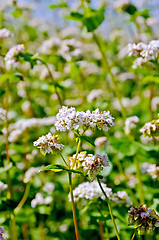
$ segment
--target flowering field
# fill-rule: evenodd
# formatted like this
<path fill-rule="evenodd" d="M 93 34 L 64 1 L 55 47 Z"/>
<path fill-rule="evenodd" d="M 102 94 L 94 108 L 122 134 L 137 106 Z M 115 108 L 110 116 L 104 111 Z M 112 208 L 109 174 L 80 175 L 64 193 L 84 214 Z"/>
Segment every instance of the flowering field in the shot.
<path fill-rule="evenodd" d="M 60 15 L 62 24 L 60 28 L 35 17 L 31 4 L 24 5 L 19 1 L 0 1 L 0 240 L 85 240 L 89 239 L 94 240 L 142 240 L 159 240 L 159 163 L 159 114 L 159 42 L 157 32 L 159 20 L 153 17 L 151 10 L 144 5 L 139 7 L 129 0 L 115 0 L 111 6 L 114 19 L 120 15 L 121 25 L 112 27 L 108 30 L 105 26 L 112 25 L 113 16 L 110 21 L 106 14 L 111 4 L 100 0 L 96 7 L 90 0 L 79 0 L 73 5 L 66 1 L 60 1 L 50 5 L 48 11 Z"/>

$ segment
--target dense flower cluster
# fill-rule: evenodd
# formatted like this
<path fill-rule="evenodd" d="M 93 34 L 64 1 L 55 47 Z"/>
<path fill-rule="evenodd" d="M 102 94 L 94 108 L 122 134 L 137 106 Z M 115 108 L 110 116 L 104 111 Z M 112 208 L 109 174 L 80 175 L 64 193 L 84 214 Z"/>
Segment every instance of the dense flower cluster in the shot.
<path fill-rule="evenodd" d="M 98 154 L 95 155 L 91 154 L 87 154 L 86 150 L 85 152 L 81 152 L 77 155 L 77 159 L 76 156 L 76 154 L 69 158 L 70 163 L 70 167 L 74 169 L 75 170 L 81 170 L 84 174 L 88 176 L 88 177 L 91 181 L 95 179 L 95 178 L 103 169 L 105 167 L 109 166 L 109 164 L 107 154 L 100 155 Z"/>
<path fill-rule="evenodd" d="M 131 130 L 131 129 L 135 128 L 137 123 L 139 122 L 139 118 L 136 116 L 131 116 L 133 117 L 128 117 L 125 122 L 125 126 L 124 129 L 126 134 L 130 134 Z"/>
<path fill-rule="evenodd" d="M 159 119 L 155 120 L 154 120 L 145 124 L 140 130 L 141 134 L 142 132 L 145 137 L 147 136 L 149 137 L 154 136 L 158 137 L 159 135 Z"/>
<path fill-rule="evenodd" d="M 51 196 L 47 196 L 45 199 L 42 193 L 37 193 L 35 197 L 31 202 L 32 209 L 33 208 L 37 207 L 36 206 L 45 204 L 46 205 L 50 204 L 53 200 Z"/>
<path fill-rule="evenodd" d="M 68 130 L 78 130 L 80 127 L 89 128 L 95 129 L 96 127 L 101 130 L 102 129 L 106 131 L 112 126 L 114 125 L 113 121 L 113 117 L 111 116 L 109 111 L 104 111 L 102 112 L 97 108 L 95 111 L 91 112 L 88 110 L 85 112 L 81 111 L 81 112 L 75 110 L 75 108 L 73 107 L 69 108 L 64 106 L 59 110 L 59 112 L 56 116 L 55 126 L 56 130 L 58 130 L 64 132 Z"/>
<path fill-rule="evenodd" d="M 138 58 L 134 61 L 133 68 L 137 68 L 135 67 L 140 66 L 147 62 L 151 60 L 155 60 L 158 56 L 159 52 L 159 40 L 151 40 L 148 45 L 141 42 L 137 44 L 133 43 L 129 43 L 127 47 L 127 52 L 129 56 L 138 56 Z"/>
<path fill-rule="evenodd" d="M 128 210 L 129 218 L 128 220 L 130 224 L 133 224 L 135 229 L 137 229 L 139 235 L 141 235 L 145 233 L 145 230 L 148 234 L 149 233 L 154 229 L 157 227 L 159 227 L 159 217 L 156 212 L 156 211 L 149 208 L 148 209 L 146 205 L 141 205 L 139 208 L 135 206 L 130 208 L 129 212 Z"/>
<path fill-rule="evenodd" d="M 39 137 L 37 141 L 34 141 L 34 146 L 38 146 L 36 147 L 40 148 L 41 153 L 44 155 L 47 153 L 54 153 L 55 151 L 59 151 L 63 149 L 64 145 L 59 143 L 59 139 L 57 135 L 55 136 L 50 133 L 47 134 L 47 135 Z"/>
<path fill-rule="evenodd" d="M 23 44 L 18 44 L 20 45 L 17 45 L 11 48 L 7 53 L 5 57 L 6 66 L 7 70 L 10 70 L 11 68 L 15 69 L 13 68 L 18 68 L 16 67 L 20 64 L 18 64 L 18 60 L 17 57 L 23 53 L 25 49 Z"/>
<path fill-rule="evenodd" d="M 39 170 L 44 166 L 39 166 L 41 167 L 32 167 L 25 172 L 24 183 L 26 183 L 32 180 L 33 178 L 34 177 L 38 174 Z"/>
<path fill-rule="evenodd" d="M 159 178 L 159 166 L 158 166 L 155 164 L 150 164 L 146 162 L 144 163 L 143 164 L 141 169 L 142 171 L 142 173 L 147 173 L 150 177 L 151 175 L 151 178 L 155 179 Z"/>
<path fill-rule="evenodd" d="M 5 120 L 6 114 L 6 110 L 0 107 L 0 122 L 1 120 L 4 121 Z"/>
<path fill-rule="evenodd" d="M 102 192 L 101 188 L 100 188 L 98 183 L 96 180 L 92 182 L 85 182 L 78 185 L 73 191 L 74 201 L 78 201 L 83 198 L 85 198 L 89 200 L 95 200 L 99 198 L 103 199 L 104 201 L 105 197 L 104 194 Z M 112 195 L 112 189 L 107 187 L 106 184 L 102 183 L 101 184 L 108 198 L 110 198 Z M 69 196 L 69 201 L 70 199 L 70 194 Z"/>
<path fill-rule="evenodd" d="M 132 205 L 132 202 L 131 202 L 129 197 L 125 191 L 118 191 L 118 192 L 113 194 L 111 198 L 112 201 L 118 204 L 126 204 L 124 205 L 128 206 Z"/>
<path fill-rule="evenodd" d="M 3 235 L 1 234 L 5 233 L 5 231 L 4 227 L 0 227 L 0 240 L 4 240 Z"/>
<path fill-rule="evenodd" d="M 4 39 L 7 38 L 15 36 L 12 34 L 14 33 L 11 33 L 8 29 L 4 28 L 2 29 L 0 29 L 0 39 Z"/>

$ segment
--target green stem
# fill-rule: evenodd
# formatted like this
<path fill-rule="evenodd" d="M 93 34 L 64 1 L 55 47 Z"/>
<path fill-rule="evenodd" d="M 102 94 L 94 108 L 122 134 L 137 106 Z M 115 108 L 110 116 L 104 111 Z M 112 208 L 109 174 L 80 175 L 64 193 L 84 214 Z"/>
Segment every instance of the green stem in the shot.
<path fill-rule="evenodd" d="M 80 240 L 79 235 L 78 227 L 77 222 L 76 214 L 75 209 L 74 198 L 73 197 L 72 182 L 72 173 L 68 173 L 69 177 L 69 181 L 70 189 L 71 202 L 73 214 L 74 225 L 75 227 L 76 240 Z"/>
<path fill-rule="evenodd" d="M 135 231 L 134 234 L 132 236 L 131 240 L 133 240 L 135 236 Z"/>
<path fill-rule="evenodd" d="M 106 235 L 106 240 L 109 240 L 109 236 L 107 226 L 106 228 L 106 223 L 104 220 L 104 225 L 103 223 Z M 99 204 L 98 206 L 97 204 L 97 208 L 99 212 L 100 213 L 102 218 L 104 219 L 104 217 Z M 102 233 L 101 240 L 103 235 L 104 236 L 104 231 L 103 229 L 103 234 Z M 99 226 L 101 229 L 100 223 Z M 100 220 L 100 222 L 101 222 L 101 221 Z M 101 235 L 101 232 L 100 233 Z"/>
<path fill-rule="evenodd" d="M 54 86 L 56 95 L 57 95 L 60 106 L 62 107 L 62 101 L 57 89 L 57 86 L 52 74 L 48 65 L 46 62 L 39 58 L 35 58 L 38 60 L 43 64 L 45 65 L 49 73 L 51 79 Z"/>
<path fill-rule="evenodd" d="M 140 204 L 144 204 L 144 195 L 142 183 L 141 178 L 141 173 L 138 159 L 135 157 L 134 158 L 134 162 L 136 169 L 136 175 L 138 182 L 138 189 L 140 201 Z"/>
<path fill-rule="evenodd" d="M 126 118 L 126 115 L 125 110 L 122 104 L 121 99 L 120 92 L 118 90 L 117 83 L 116 85 L 116 80 L 112 72 L 111 73 L 111 68 L 105 54 L 105 52 L 104 52 L 99 39 L 95 33 L 93 31 L 93 36 L 94 40 L 96 43 L 102 56 L 104 68 L 107 70 L 111 78 L 114 89 L 115 94 L 118 99 L 119 102 L 121 107 L 121 113 L 124 120 L 125 122 Z"/>
<path fill-rule="evenodd" d="M 72 170 L 73 169 L 76 162 L 79 151 L 81 143 L 81 139 L 79 138 L 78 138 L 78 142 L 77 149 L 74 161 L 72 166 Z"/>
<path fill-rule="evenodd" d="M 15 208 L 14 212 L 15 214 L 22 208 L 26 201 L 29 194 L 30 188 L 30 184 L 29 182 L 26 186 L 26 188 L 23 196 L 17 207 Z"/>
<path fill-rule="evenodd" d="M 100 187 L 106 199 L 108 206 L 110 214 L 114 227 L 116 234 L 118 240 L 120 240 L 120 238 L 116 224 L 113 216 L 112 210 L 111 203 L 104 190 L 102 186 L 98 176 L 97 175 L 97 180 Z"/>
<path fill-rule="evenodd" d="M 65 159 L 59 150 L 59 153 L 63 161 L 66 165 L 68 167 L 69 167 Z"/>

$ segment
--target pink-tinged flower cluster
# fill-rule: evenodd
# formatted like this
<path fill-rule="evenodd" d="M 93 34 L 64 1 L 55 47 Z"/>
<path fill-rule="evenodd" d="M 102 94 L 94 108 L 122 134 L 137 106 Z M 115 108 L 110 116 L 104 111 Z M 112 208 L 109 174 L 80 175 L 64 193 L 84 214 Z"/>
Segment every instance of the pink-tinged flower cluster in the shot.
<path fill-rule="evenodd" d="M 89 180 L 92 181 L 95 179 L 98 174 L 102 171 L 104 167 L 108 167 L 109 165 L 107 154 L 100 155 L 98 154 L 95 155 L 91 154 L 87 154 L 87 153 L 85 150 L 84 152 L 80 152 L 76 158 L 76 154 L 69 158 L 70 163 L 70 167 L 74 169 L 74 170 L 78 170 L 82 171 L 85 175 L 87 175 Z"/>
<path fill-rule="evenodd" d="M 4 240 L 3 235 L 4 232 L 5 234 L 5 230 L 4 227 L 0 227 L 0 240 Z"/>
<path fill-rule="evenodd" d="M 18 64 L 18 59 L 17 57 L 23 53 L 25 49 L 24 45 L 22 44 L 18 44 L 20 45 L 17 45 L 11 48 L 7 53 L 5 57 L 5 61 L 7 70 L 10 70 L 12 68 L 14 69 L 18 67 L 19 63 Z"/>
<path fill-rule="evenodd" d="M 70 130 L 74 130 L 75 131 L 81 128 L 85 129 L 89 128 L 94 129 L 97 127 L 100 131 L 102 129 L 106 131 L 112 126 L 114 125 L 113 120 L 114 118 L 111 116 L 109 111 L 100 111 L 98 108 L 94 111 L 90 112 L 90 110 L 85 111 L 87 112 L 80 111 L 76 111 L 74 107 L 69 108 L 64 106 L 62 106 L 62 107 L 59 111 L 59 112 L 56 116 L 55 126 L 56 130 L 63 132 Z"/>
<path fill-rule="evenodd" d="M 40 150 L 43 155 L 46 155 L 46 153 L 52 153 L 52 155 L 55 151 L 59 151 L 63 149 L 64 145 L 60 143 L 59 144 L 59 139 L 57 135 L 55 136 L 50 133 L 47 134 L 47 135 L 39 137 L 37 141 L 34 141 L 34 146 L 36 146 L 41 149 Z"/>
<path fill-rule="evenodd" d="M 128 220 L 130 224 L 133 224 L 135 229 L 137 229 L 139 235 L 141 235 L 145 233 L 145 230 L 148 234 L 149 233 L 157 227 L 159 227 L 159 216 L 156 212 L 156 211 L 149 208 L 148 209 L 146 205 L 141 205 L 139 208 L 135 206 L 131 207 L 129 211 L 128 212 L 129 217 Z"/>
<path fill-rule="evenodd" d="M 159 135 L 159 119 L 155 120 L 154 120 L 145 124 L 140 130 L 141 134 L 142 132 L 145 137 L 147 136 L 150 137 L 156 136 L 157 138 Z"/>
<path fill-rule="evenodd" d="M 154 60 L 158 57 L 159 53 L 159 40 L 151 40 L 148 45 L 141 42 L 137 44 L 133 43 L 129 43 L 127 47 L 127 50 L 128 56 L 138 56 L 138 58 L 134 61 L 133 68 L 136 68 L 137 66 L 141 66 L 145 63 L 149 62 L 150 60 Z"/>
<path fill-rule="evenodd" d="M 14 33 L 11 33 L 8 29 L 4 28 L 2 29 L 0 29 L 0 40 L 3 39 L 11 37 L 15 36 L 12 34 Z"/>

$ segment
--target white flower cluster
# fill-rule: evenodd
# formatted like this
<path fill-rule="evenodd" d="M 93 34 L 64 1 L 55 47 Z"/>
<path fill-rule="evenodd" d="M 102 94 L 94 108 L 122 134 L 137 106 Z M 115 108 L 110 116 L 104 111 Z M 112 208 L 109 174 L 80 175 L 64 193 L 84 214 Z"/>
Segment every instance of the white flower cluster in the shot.
<path fill-rule="evenodd" d="M 48 182 L 44 185 L 43 189 L 45 193 L 46 192 L 49 194 L 51 194 L 55 188 L 55 187 L 54 183 L 50 182 Z"/>
<path fill-rule="evenodd" d="M 127 134 L 130 134 L 131 130 L 131 129 L 135 128 L 137 123 L 139 122 L 139 118 L 136 116 L 130 116 L 132 117 L 128 117 L 125 122 L 125 128 L 124 126 L 125 134 L 129 135 Z"/>
<path fill-rule="evenodd" d="M 0 107 L 0 122 L 1 120 L 4 121 L 5 120 L 6 114 L 6 110 Z"/>
<path fill-rule="evenodd" d="M 27 183 L 33 179 L 33 177 L 35 177 L 38 173 L 41 168 L 45 166 L 41 166 L 39 167 L 32 167 L 25 172 L 25 176 L 23 181 L 25 182 L 23 183 Z"/>
<path fill-rule="evenodd" d="M 99 89 L 93 89 L 87 96 L 87 98 L 88 102 L 92 102 L 92 101 L 97 99 L 97 98 L 103 94 L 103 90 Z"/>
<path fill-rule="evenodd" d="M 87 175 L 90 180 L 90 181 L 94 180 L 97 175 L 102 171 L 104 167 L 108 167 L 109 165 L 107 154 L 100 155 L 98 154 L 95 155 L 91 154 L 87 154 L 87 153 L 85 150 L 84 152 L 80 152 L 77 156 L 77 158 L 76 159 L 76 154 L 69 158 L 70 164 L 71 169 L 73 167 L 74 170 L 80 170 L 86 175 Z"/>
<path fill-rule="evenodd" d="M 78 61 L 77 63 L 84 77 L 86 77 L 93 74 L 98 74 L 100 73 L 100 69 L 95 63 L 86 61 L 87 60 L 81 60 L 83 61 Z"/>
<path fill-rule="evenodd" d="M 150 164 L 146 162 L 144 163 L 143 164 L 141 169 L 142 171 L 142 173 L 147 173 L 150 177 L 151 175 L 151 178 L 155 179 L 159 178 L 159 166 L 158 166 L 155 164 Z"/>
<path fill-rule="evenodd" d="M 37 193 L 35 197 L 31 202 L 31 204 L 32 208 L 36 208 L 34 207 L 45 204 L 46 205 L 50 204 L 53 200 L 54 199 L 50 196 L 47 196 L 45 199 L 42 193 Z"/>
<path fill-rule="evenodd" d="M 4 28 L 2 29 L 0 29 L 0 39 L 4 39 L 7 38 L 15 36 L 12 34 L 14 33 L 11 33 L 8 29 Z"/>
<path fill-rule="evenodd" d="M 6 190 L 8 186 L 6 185 L 8 184 L 4 184 L 4 183 L 0 181 L 0 192 Z"/>
<path fill-rule="evenodd" d="M 73 57 L 77 58 L 81 56 L 82 54 L 82 43 L 73 38 L 71 39 L 67 39 L 63 40 L 59 49 L 57 53 L 59 53 L 57 54 L 61 56 L 67 61 L 71 61 Z"/>
<path fill-rule="evenodd" d="M 11 48 L 7 53 L 5 57 L 6 66 L 7 70 L 10 70 L 12 67 L 13 69 L 18 67 L 19 64 L 18 61 L 17 57 L 23 53 L 25 49 L 24 45 L 22 44 L 18 44 L 20 45 L 17 45 Z"/>
<path fill-rule="evenodd" d="M 96 180 L 92 182 L 85 182 L 81 184 L 78 185 L 73 191 L 74 201 L 78 201 L 83 198 L 85 198 L 89 200 L 95 200 L 99 198 L 105 200 L 105 197 L 101 190 L 97 181 Z M 108 198 L 110 198 L 112 195 L 112 189 L 107 187 L 106 184 L 102 183 L 101 184 Z M 70 199 L 70 193 L 69 195 L 69 201 Z"/>
<path fill-rule="evenodd" d="M 32 128 L 36 128 L 42 126 L 47 126 L 52 125 L 55 121 L 55 116 L 49 116 L 51 117 L 39 118 L 21 119 L 16 122 L 17 123 L 11 124 L 9 126 L 9 133 L 10 131 L 9 138 L 9 142 L 16 142 L 23 133 L 26 130 Z M 5 129 L 4 129 L 3 130 L 4 135 L 6 131 Z"/>
<path fill-rule="evenodd" d="M 145 137 L 147 136 L 149 137 L 154 136 L 159 137 L 159 119 L 155 120 L 154 120 L 145 124 L 140 130 L 141 134 L 142 132 Z"/>
<path fill-rule="evenodd" d="M 118 192 L 113 194 L 111 198 L 112 201 L 118 204 L 126 204 L 126 206 L 128 206 L 132 205 L 132 202 L 131 202 L 129 197 L 125 191 L 118 191 Z"/>
<path fill-rule="evenodd" d="M 113 120 L 114 118 L 111 116 L 109 111 L 104 111 L 102 112 L 97 108 L 95 111 L 91 112 L 88 110 L 86 112 L 80 111 L 82 112 L 77 111 L 77 113 L 74 107 L 69 108 L 64 106 L 62 106 L 62 107 L 59 111 L 59 112 L 56 116 L 55 126 L 56 130 L 64 132 L 68 130 L 77 130 L 81 127 L 89 128 L 95 129 L 96 127 L 100 130 L 102 129 L 106 131 L 112 126 L 114 125 Z"/>
<path fill-rule="evenodd" d="M 134 44 L 130 43 L 128 44 L 127 49 L 128 56 L 138 56 L 138 58 L 134 61 L 133 68 L 136 68 L 137 66 L 141 66 L 145 63 L 149 62 L 150 60 L 154 60 L 158 57 L 159 51 L 159 40 L 151 40 L 148 45 L 141 42 L 137 44 L 133 43 Z"/>
<path fill-rule="evenodd" d="M 57 135 L 55 136 L 50 133 L 47 134 L 47 135 L 39 137 L 37 141 L 34 141 L 34 146 L 38 146 L 36 147 L 40 148 L 40 152 L 44 155 L 46 155 L 46 153 L 54 153 L 55 151 L 59 151 L 63 149 L 64 145 L 59 143 L 59 140 Z"/>
<path fill-rule="evenodd" d="M 57 37 L 51 37 L 51 38 L 44 41 L 38 50 L 41 54 L 51 54 L 51 50 L 54 50 L 55 49 L 61 45 L 61 39 Z"/>

